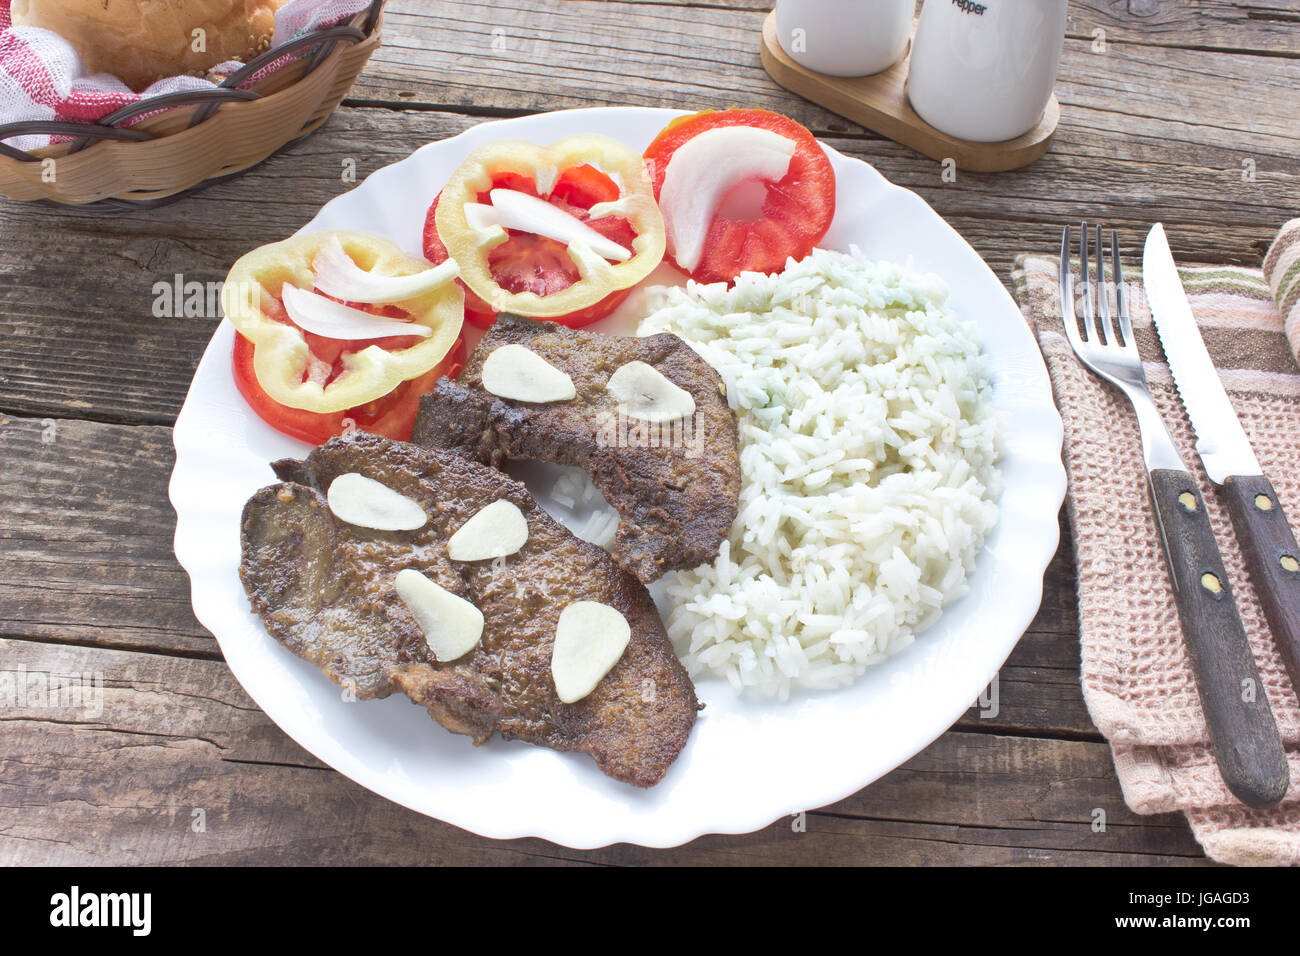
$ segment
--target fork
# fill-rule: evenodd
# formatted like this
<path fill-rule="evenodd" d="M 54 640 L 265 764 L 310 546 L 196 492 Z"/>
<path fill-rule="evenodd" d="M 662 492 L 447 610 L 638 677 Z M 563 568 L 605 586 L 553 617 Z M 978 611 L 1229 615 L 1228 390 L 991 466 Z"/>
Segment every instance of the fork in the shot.
<path fill-rule="evenodd" d="M 1060 309 L 1066 337 L 1082 364 L 1121 390 L 1131 402 L 1138 421 L 1150 497 L 1173 588 L 1186 647 L 1207 724 L 1213 754 L 1227 786 L 1243 803 L 1259 809 L 1274 806 L 1284 798 L 1290 781 L 1286 756 L 1230 586 L 1204 501 L 1170 435 L 1152 397 L 1132 329 L 1124 286 L 1117 234 L 1110 231 L 1111 271 L 1115 288 L 1115 315 L 1111 314 L 1106 285 L 1103 228 L 1097 225 L 1095 242 L 1097 282 L 1095 288 L 1089 261 L 1088 225 L 1082 223 L 1079 241 L 1082 330 L 1075 312 L 1073 275 L 1070 264 L 1071 226 L 1063 229 L 1060 265 Z"/>

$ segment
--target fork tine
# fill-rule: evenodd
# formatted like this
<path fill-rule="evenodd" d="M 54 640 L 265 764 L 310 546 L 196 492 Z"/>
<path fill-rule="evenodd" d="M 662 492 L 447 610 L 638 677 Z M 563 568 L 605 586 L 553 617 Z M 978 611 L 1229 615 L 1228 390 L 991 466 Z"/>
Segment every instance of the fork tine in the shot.
<path fill-rule="evenodd" d="M 1115 334 L 1111 321 L 1106 279 L 1105 262 L 1105 247 L 1103 237 L 1103 226 L 1099 223 L 1096 227 L 1097 284 L 1096 288 L 1097 304 L 1097 328 L 1102 338 L 1106 344 L 1113 344 L 1115 340 Z"/>
<path fill-rule="evenodd" d="M 1081 291 L 1081 300 L 1084 322 L 1083 337 L 1085 341 L 1092 342 L 1096 340 L 1097 334 L 1094 319 L 1093 304 L 1092 297 L 1093 293 L 1088 251 L 1088 225 L 1084 221 L 1081 225 L 1080 247 Z"/>
<path fill-rule="evenodd" d="M 1074 350 L 1078 352 L 1082 347 L 1079 335 L 1078 323 L 1074 307 L 1073 280 L 1070 262 L 1070 237 L 1071 227 L 1067 224 L 1063 229 L 1060 262 L 1059 292 L 1061 317 L 1067 338 Z"/>
<path fill-rule="evenodd" d="M 1144 367 L 1133 339 L 1124 287 L 1117 232 L 1111 231 L 1111 273 L 1116 284 L 1115 314 L 1118 330 L 1107 327 L 1104 340 L 1100 338 L 1094 320 L 1093 284 L 1094 280 L 1088 247 L 1088 224 L 1081 223 L 1079 246 L 1083 287 L 1079 292 L 1084 312 L 1083 329 L 1077 319 L 1069 254 L 1072 238 L 1072 226 L 1063 229 L 1060 278 L 1062 319 L 1070 345 L 1079 361 L 1084 367 L 1123 391 L 1133 403 L 1140 423 L 1159 418 L 1148 388 Z M 1105 297 L 1106 253 L 1103 230 L 1098 228 L 1096 236 L 1096 263 L 1100 296 Z M 1164 463 L 1161 467 L 1182 467 L 1178 452 L 1166 440 L 1157 451 L 1156 459 Z M 1096 306 L 1108 311 L 1109 304 Z M 1144 454 L 1148 447 L 1144 436 Z M 1121 335 L 1128 341 L 1120 342 Z"/>
<path fill-rule="evenodd" d="M 1116 230 L 1111 230 L 1111 240 L 1113 271 L 1116 290 L 1116 302 L 1119 330 L 1123 345 L 1127 348 L 1136 348 L 1130 320 L 1124 286 L 1122 267 Z"/>

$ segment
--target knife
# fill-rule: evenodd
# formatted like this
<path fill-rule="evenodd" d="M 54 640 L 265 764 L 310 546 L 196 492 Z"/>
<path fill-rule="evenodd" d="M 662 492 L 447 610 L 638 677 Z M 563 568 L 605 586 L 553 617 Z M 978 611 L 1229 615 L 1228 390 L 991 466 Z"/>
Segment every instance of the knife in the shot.
<path fill-rule="evenodd" d="M 1300 691 L 1300 550 L 1272 483 L 1264 474 L 1220 380 L 1191 311 L 1162 225 L 1158 223 L 1151 230 L 1144 245 L 1144 280 L 1148 301 L 1177 389 L 1197 435 L 1196 449 L 1211 480 L 1223 488 L 1228 510 L 1250 574 L 1270 628 L 1294 686 Z"/>

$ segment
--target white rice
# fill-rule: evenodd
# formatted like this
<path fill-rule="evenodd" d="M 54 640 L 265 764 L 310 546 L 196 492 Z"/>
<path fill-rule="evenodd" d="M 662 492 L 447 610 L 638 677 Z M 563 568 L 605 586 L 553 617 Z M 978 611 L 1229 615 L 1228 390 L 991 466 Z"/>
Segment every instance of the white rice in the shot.
<path fill-rule="evenodd" d="M 966 577 L 998 515 L 997 429 L 989 380 L 974 323 L 958 320 L 946 306 L 947 288 L 939 277 L 820 249 L 777 275 L 743 274 L 730 290 L 723 283 L 651 290 L 652 313 L 640 326 L 641 335 L 666 330 L 680 335 L 721 373 L 738 416 L 742 481 L 738 517 L 714 564 L 665 576 L 668 632 L 691 675 L 722 674 L 738 689 L 751 687 L 768 696 L 843 686 L 909 643 L 967 589 Z"/>
<path fill-rule="evenodd" d="M 558 475 L 549 487 L 547 500 L 559 504 L 572 513 L 585 514 L 580 521 L 570 527 L 578 537 L 611 552 L 615 545 L 620 518 L 616 510 L 611 507 L 583 469 L 577 467 L 551 466 L 558 470 Z"/>

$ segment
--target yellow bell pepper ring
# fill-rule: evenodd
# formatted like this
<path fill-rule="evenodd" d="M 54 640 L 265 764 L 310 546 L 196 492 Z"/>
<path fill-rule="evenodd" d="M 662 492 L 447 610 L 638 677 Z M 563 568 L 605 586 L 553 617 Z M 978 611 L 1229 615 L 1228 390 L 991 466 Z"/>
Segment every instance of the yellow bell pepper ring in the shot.
<path fill-rule="evenodd" d="M 451 278 L 432 290 L 392 305 L 408 315 L 412 324 L 428 328 L 429 334 L 407 348 L 387 349 L 373 343 L 341 354 L 342 370 L 331 378 L 322 369 L 298 326 L 272 316 L 287 284 L 306 291 L 314 288 L 313 261 L 333 236 L 359 268 L 381 276 L 409 276 L 434 268 L 427 261 L 409 256 L 390 241 L 360 232 L 328 231 L 301 235 L 255 249 L 238 260 L 229 272 L 222 292 L 224 311 L 238 332 L 254 345 L 253 368 L 259 385 L 276 403 L 321 414 L 342 411 L 383 397 L 403 382 L 424 374 L 440 362 L 457 341 L 464 320 L 463 291 Z"/>
<path fill-rule="evenodd" d="M 436 230 L 449 255 L 459 264 L 461 280 L 497 312 L 508 312 L 538 318 L 554 318 L 588 308 L 611 294 L 639 283 L 661 262 L 665 251 L 665 228 L 642 157 L 634 150 L 606 136 L 589 134 L 565 138 L 546 147 L 519 140 L 502 140 L 474 149 L 448 180 L 439 199 L 435 217 Z M 636 234 L 629 259 L 611 264 L 579 239 L 568 243 L 568 251 L 580 278 L 567 288 L 545 295 L 530 291 L 512 292 L 502 287 L 490 271 L 489 252 L 510 237 L 503 227 L 470 224 L 466 208 L 477 204 L 479 195 L 493 188 L 495 178 L 507 173 L 531 178 L 544 199 L 564 171 L 581 165 L 591 165 L 614 181 L 621 191 L 618 200 L 596 204 L 590 211 L 589 220 L 609 215 L 625 217 Z"/>

